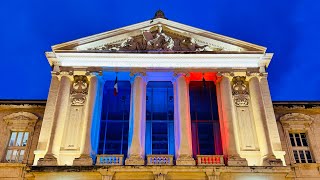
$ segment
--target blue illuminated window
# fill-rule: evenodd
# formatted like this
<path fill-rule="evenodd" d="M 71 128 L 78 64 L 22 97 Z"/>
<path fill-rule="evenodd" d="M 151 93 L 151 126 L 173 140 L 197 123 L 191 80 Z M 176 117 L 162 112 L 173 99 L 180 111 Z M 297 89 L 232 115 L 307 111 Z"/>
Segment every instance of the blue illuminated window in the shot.
<path fill-rule="evenodd" d="M 147 88 L 146 105 L 146 154 L 174 154 L 174 128 L 173 122 L 174 116 L 174 111 L 173 88 L 171 82 L 148 82 Z"/>
<path fill-rule="evenodd" d="M 101 118 L 100 130 L 99 145 L 98 154 L 122 154 L 127 155 L 128 143 L 129 116 L 130 107 L 130 103 L 131 85 L 129 81 L 118 81 L 118 93 L 116 97 L 114 94 L 114 81 L 106 81 L 104 86 L 103 97 L 102 111 Z"/>
<path fill-rule="evenodd" d="M 192 127 L 193 154 L 196 155 L 207 155 L 222 154 L 222 149 L 220 132 L 218 110 L 216 94 L 216 88 L 214 83 L 210 81 L 202 82 L 204 81 L 191 81 L 189 85 L 190 104 L 190 108 Z"/>

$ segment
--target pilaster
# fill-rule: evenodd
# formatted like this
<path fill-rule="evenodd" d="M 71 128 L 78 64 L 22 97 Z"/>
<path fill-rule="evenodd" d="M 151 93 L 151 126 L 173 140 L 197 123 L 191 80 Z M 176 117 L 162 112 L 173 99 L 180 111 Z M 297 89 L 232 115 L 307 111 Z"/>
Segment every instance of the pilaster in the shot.
<path fill-rule="evenodd" d="M 175 72 L 175 77 L 173 81 L 174 91 L 174 119 L 175 141 L 176 163 L 176 165 L 195 165 L 195 162 L 192 156 L 192 146 L 191 125 L 190 110 L 189 89 L 189 85 L 188 74 L 181 72 Z"/>

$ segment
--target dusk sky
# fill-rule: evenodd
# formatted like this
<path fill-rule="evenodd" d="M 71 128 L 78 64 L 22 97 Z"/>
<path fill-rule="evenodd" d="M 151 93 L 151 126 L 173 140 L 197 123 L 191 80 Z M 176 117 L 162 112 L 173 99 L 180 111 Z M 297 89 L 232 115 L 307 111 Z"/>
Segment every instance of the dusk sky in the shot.
<path fill-rule="evenodd" d="M 210 0 L 198 1 L 164 0 L 111 1 L 103 0 L 92 0 L 88 1 L 76 0 L 33 0 L 29 1 L 23 0 L 2 2 L 1 13 L 0 43 L 2 80 L 0 87 L 0 99 L 29 100 L 46 100 L 51 78 L 50 72 L 51 68 L 43 52 L 51 50 L 51 46 L 57 44 L 148 20 L 152 18 L 157 9 L 163 10 L 166 16 L 170 20 L 263 46 L 268 48 L 266 52 L 275 53 L 268 70 L 268 77 L 273 101 L 320 101 L 320 78 L 319 74 L 320 60 L 318 54 L 320 50 L 320 1 L 300 0 L 270 0 L 266 1 L 252 0 Z"/>

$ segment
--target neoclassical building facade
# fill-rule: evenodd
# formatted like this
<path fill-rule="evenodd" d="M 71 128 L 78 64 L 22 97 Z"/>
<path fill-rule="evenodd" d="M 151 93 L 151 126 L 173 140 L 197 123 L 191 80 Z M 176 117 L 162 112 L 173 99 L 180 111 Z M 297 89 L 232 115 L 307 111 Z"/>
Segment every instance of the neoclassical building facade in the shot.
<path fill-rule="evenodd" d="M 46 56 L 52 68 L 52 77 L 47 102 L 2 101 L 0 105 L 0 158 L 0 178 L 23 179 L 160 179 L 293 179 L 320 178 L 318 164 L 320 160 L 318 140 L 320 117 L 319 103 L 283 102 L 273 103 L 270 94 L 266 70 L 272 58 L 273 53 L 266 53 L 266 48 L 185 25 L 166 19 L 162 11 L 158 11 L 152 20 L 72 41 L 52 46 L 52 52 L 47 52 Z"/>

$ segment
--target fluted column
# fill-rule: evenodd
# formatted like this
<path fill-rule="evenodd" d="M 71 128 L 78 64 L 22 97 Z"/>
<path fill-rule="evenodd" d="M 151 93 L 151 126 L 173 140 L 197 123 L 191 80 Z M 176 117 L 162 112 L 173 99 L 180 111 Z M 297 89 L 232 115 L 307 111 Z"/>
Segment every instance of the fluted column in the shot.
<path fill-rule="evenodd" d="M 46 154 L 43 158 L 39 159 L 38 164 L 36 165 L 43 166 L 58 165 L 57 157 L 59 153 L 62 137 L 64 126 L 64 119 L 66 118 L 69 101 L 70 90 L 71 82 L 69 75 L 62 74 L 59 87 L 57 100 L 54 117 L 51 132 L 47 150 Z"/>
<path fill-rule="evenodd" d="M 92 155 L 92 146 L 91 137 L 92 133 L 91 132 L 92 128 L 92 124 L 95 116 L 94 112 L 96 107 L 95 106 L 97 97 L 98 85 L 98 78 L 97 76 L 94 72 L 91 76 L 87 76 L 89 80 L 89 87 L 84 116 L 84 121 L 82 134 L 81 138 L 80 153 L 80 157 L 75 159 L 73 163 L 73 165 L 90 166 L 93 164 Z"/>
<path fill-rule="evenodd" d="M 132 81 L 131 98 L 131 102 L 129 123 L 128 152 L 128 156 L 125 162 L 126 165 L 144 165 L 145 151 L 145 141 L 146 111 L 145 107 L 146 99 L 146 83 L 144 73 L 139 72 L 137 73 L 132 73 Z"/>
<path fill-rule="evenodd" d="M 225 133 L 221 135 L 224 137 L 224 148 L 226 148 L 227 160 L 227 164 L 230 166 L 247 166 L 247 162 L 246 159 L 240 157 L 239 153 L 240 149 L 236 139 L 236 115 L 235 109 L 232 97 L 232 94 L 230 80 L 228 77 L 224 76 L 221 77 L 220 86 L 220 95 L 222 111 L 223 121 L 223 126 L 224 130 L 223 131 L 221 131 Z"/>
<path fill-rule="evenodd" d="M 189 88 L 189 84 L 185 73 L 176 73 L 173 81 L 174 91 L 174 121 L 175 139 L 176 165 L 194 165 L 195 162 L 192 156 L 192 147 L 191 124 L 190 111 Z"/>
<path fill-rule="evenodd" d="M 271 141 L 270 141 L 265 112 L 264 111 L 263 102 L 258 77 L 254 76 L 249 81 L 249 86 L 251 99 L 253 114 L 255 119 L 256 127 L 260 149 L 263 160 L 263 164 L 264 166 L 273 165 L 278 162 L 282 164 L 280 159 L 277 160 L 274 154 L 273 154 Z"/>

